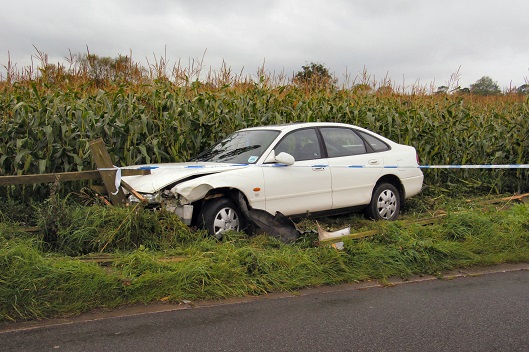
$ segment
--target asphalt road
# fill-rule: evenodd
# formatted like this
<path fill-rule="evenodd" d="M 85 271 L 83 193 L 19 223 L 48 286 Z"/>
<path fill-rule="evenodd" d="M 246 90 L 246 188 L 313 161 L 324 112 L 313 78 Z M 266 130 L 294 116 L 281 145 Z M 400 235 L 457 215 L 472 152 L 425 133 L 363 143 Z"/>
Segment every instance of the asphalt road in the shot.
<path fill-rule="evenodd" d="M 204 304 L 191 308 L 173 310 L 168 306 L 157 312 L 152 310 L 123 311 L 119 314 L 90 315 L 70 320 L 25 324 L 3 324 L 0 328 L 0 351 L 281 351 L 529 351 L 529 270 L 516 270 L 502 273 L 490 273 L 478 276 L 466 275 L 448 280 L 429 279 L 411 283 L 367 288 L 366 285 L 346 285 L 335 288 L 303 291 L 296 295 L 289 294 L 250 300 L 210 305 Z"/>

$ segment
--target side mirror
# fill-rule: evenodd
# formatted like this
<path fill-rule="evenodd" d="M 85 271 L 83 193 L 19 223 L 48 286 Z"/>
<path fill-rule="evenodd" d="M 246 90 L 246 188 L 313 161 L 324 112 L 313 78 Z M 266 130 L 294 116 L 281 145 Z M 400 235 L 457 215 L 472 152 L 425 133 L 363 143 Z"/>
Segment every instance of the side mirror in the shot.
<path fill-rule="evenodd" d="M 266 164 L 271 163 L 278 163 L 286 165 L 293 165 L 295 161 L 294 157 L 286 152 L 282 152 L 277 155 L 276 157 L 275 152 L 276 151 L 272 151 L 265 161 Z"/>
<path fill-rule="evenodd" d="M 282 152 L 275 156 L 275 161 L 281 164 L 288 165 L 293 165 L 295 161 L 295 158 L 291 155 L 285 152 Z"/>

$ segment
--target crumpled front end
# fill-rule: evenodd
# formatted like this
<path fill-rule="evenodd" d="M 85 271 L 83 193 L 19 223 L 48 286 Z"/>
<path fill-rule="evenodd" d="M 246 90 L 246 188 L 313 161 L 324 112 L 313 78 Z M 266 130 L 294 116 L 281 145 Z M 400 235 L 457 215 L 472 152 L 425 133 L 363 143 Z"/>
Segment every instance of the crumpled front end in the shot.
<path fill-rule="evenodd" d="M 174 163 L 176 164 L 154 165 L 148 166 L 152 173 L 146 176 L 124 177 L 123 179 L 135 190 L 137 195 L 131 193 L 128 196 L 129 203 L 146 203 L 149 207 L 165 209 L 176 214 L 189 226 L 192 221 L 194 208 L 193 203 L 203 199 L 213 187 L 203 181 L 204 177 L 239 169 L 246 167 L 246 165 L 220 165 L 213 163 Z"/>
<path fill-rule="evenodd" d="M 172 190 L 165 190 L 163 191 L 154 193 L 140 194 L 141 198 L 133 194 L 129 194 L 128 199 L 129 203 L 132 204 L 143 203 L 152 208 L 161 208 L 166 210 L 179 216 L 186 225 L 191 225 L 194 207 L 189 200 L 179 194 L 175 194 Z"/>

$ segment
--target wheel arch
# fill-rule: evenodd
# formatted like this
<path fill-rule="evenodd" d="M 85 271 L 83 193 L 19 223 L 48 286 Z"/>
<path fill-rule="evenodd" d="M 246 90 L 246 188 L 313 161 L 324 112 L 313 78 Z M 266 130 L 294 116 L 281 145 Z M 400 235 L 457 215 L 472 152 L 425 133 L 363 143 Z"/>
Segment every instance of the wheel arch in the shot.
<path fill-rule="evenodd" d="M 234 202 L 246 215 L 249 205 L 248 199 L 244 193 L 240 190 L 236 188 L 224 187 L 214 188 L 208 191 L 206 195 L 202 199 L 198 201 L 193 203 L 196 207 L 197 205 L 200 209 L 204 203 L 212 199 L 219 198 L 223 197 L 228 198 Z M 199 212 L 199 210 L 196 211 Z"/>
<path fill-rule="evenodd" d="M 405 196 L 405 190 L 400 178 L 395 175 L 391 174 L 387 174 L 387 175 L 382 176 L 376 183 L 373 189 L 373 193 L 378 186 L 379 185 L 383 183 L 387 183 L 391 184 L 396 188 L 399 193 L 400 203 L 403 204 L 406 197 Z"/>
<path fill-rule="evenodd" d="M 249 202 L 243 192 L 235 188 L 224 187 L 212 189 L 201 199 L 192 203 L 194 207 L 192 224 L 200 227 L 200 215 L 205 208 L 208 202 L 213 202 L 217 199 L 228 199 L 238 208 L 240 216 L 242 220 L 241 226 L 243 226 L 242 230 L 246 231 L 251 221 L 249 214 Z"/>
<path fill-rule="evenodd" d="M 210 199 L 222 197 L 230 198 L 232 200 L 239 206 L 240 199 L 239 195 L 240 195 L 248 207 L 248 202 L 247 198 L 242 191 L 236 188 L 224 187 L 219 188 L 214 188 L 208 191 L 203 200 L 206 201 Z"/>

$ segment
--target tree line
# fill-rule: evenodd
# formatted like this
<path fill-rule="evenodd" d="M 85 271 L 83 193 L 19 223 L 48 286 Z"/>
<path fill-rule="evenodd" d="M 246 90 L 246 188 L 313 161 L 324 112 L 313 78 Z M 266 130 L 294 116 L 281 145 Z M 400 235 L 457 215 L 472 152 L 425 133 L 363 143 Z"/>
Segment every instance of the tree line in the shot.
<path fill-rule="evenodd" d="M 145 77 L 154 77 L 158 80 L 163 79 L 167 63 L 164 59 L 150 65 L 147 69 L 136 63 L 128 56 L 120 55 L 116 58 L 104 57 L 89 53 L 85 54 L 71 54 L 67 60 L 70 64 L 70 70 L 59 64 L 55 65 L 47 63 L 47 56 L 38 50 L 38 58 L 43 65 L 39 68 L 40 77 L 51 82 L 66 81 L 73 75 L 82 75 L 99 87 L 104 87 L 107 83 L 120 81 L 137 82 L 143 81 Z M 291 81 L 292 85 L 321 89 L 333 89 L 338 88 L 338 80 L 323 63 L 311 62 L 302 66 L 301 70 L 293 75 Z M 510 89 L 503 93 L 497 82 L 488 76 L 483 76 L 468 87 L 459 87 L 453 88 L 444 85 L 438 87 L 434 94 L 470 94 L 484 96 L 491 96 L 515 93 L 521 95 L 529 95 L 529 84 L 524 84 Z M 352 88 L 354 92 L 393 94 L 395 89 L 391 81 L 386 79 L 376 87 L 365 76 L 361 83 L 354 84 Z M 11 82 L 8 71 L 8 82 Z M 191 79 L 186 75 L 187 80 Z"/>

